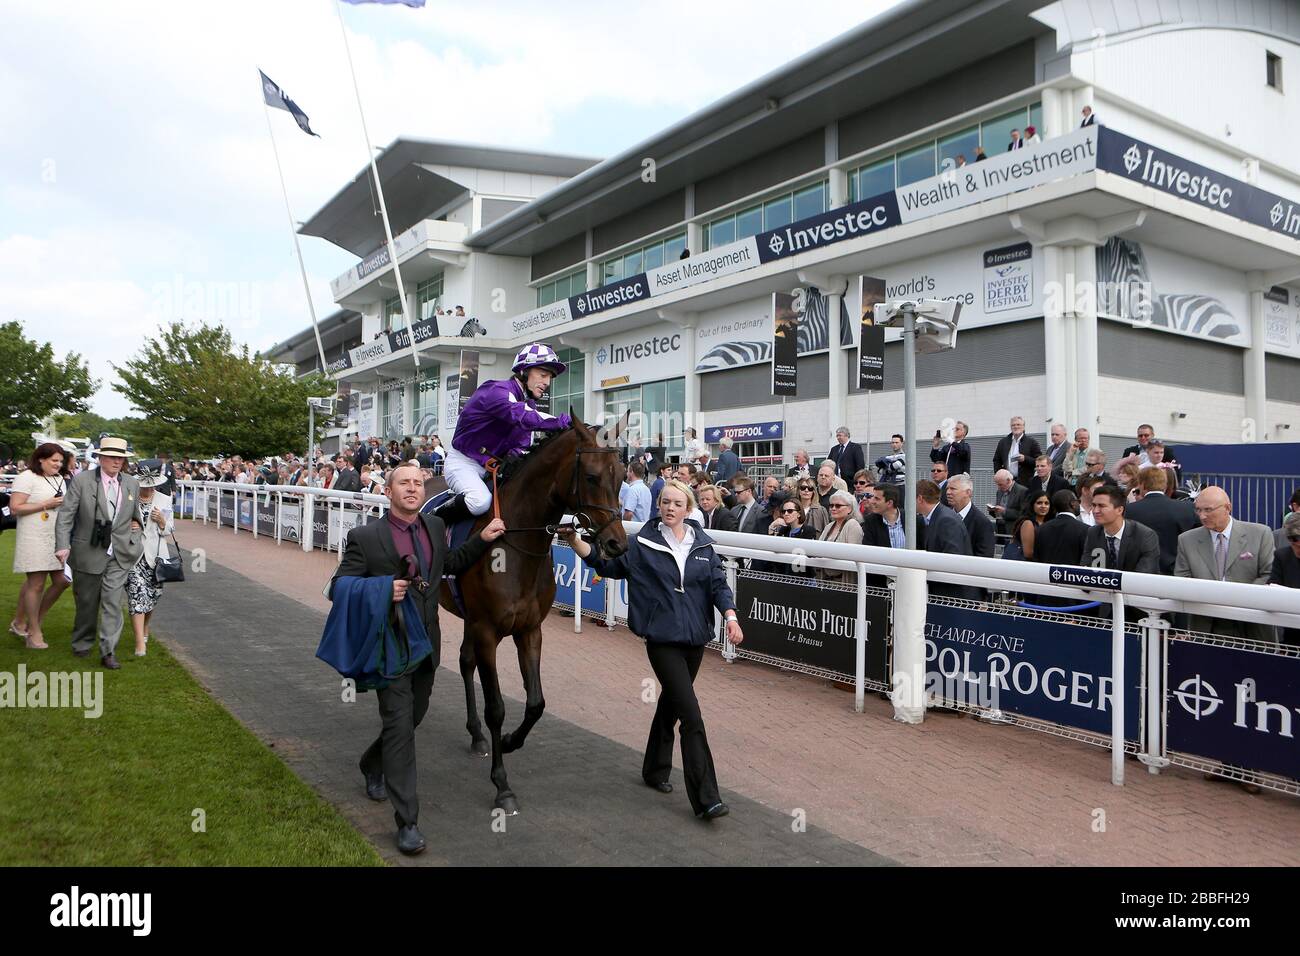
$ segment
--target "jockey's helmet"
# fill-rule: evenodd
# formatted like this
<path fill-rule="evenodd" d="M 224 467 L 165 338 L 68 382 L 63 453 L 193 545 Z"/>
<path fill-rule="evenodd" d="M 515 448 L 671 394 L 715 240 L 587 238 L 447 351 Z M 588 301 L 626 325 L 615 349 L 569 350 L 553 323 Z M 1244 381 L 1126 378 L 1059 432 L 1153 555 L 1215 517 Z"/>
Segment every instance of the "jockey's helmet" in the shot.
<path fill-rule="evenodd" d="M 567 368 L 566 364 L 559 360 L 558 356 L 550 346 L 543 343 L 533 343 L 518 353 L 512 371 L 517 374 L 524 374 L 528 369 L 537 367 L 549 369 L 556 376 L 562 374 Z"/>

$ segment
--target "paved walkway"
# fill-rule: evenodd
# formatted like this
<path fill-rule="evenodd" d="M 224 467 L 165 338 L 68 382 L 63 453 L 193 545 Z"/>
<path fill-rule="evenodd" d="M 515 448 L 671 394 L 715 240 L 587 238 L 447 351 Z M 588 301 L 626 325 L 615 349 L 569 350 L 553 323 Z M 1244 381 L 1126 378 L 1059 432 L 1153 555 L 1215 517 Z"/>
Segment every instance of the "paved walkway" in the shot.
<path fill-rule="evenodd" d="M 571 618 L 552 617 L 545 627 L 543 678 L 548 708 L 523 750 L 506 758 L 524 812 L 506 821 L 507 834 L 492 834 L 487 761 L 468 756 L 460 675 L 440 670 L 429 716 L 420 731 L 422 821 L 432 847 L 419 863 L 813 863 L 1176 865 L 1300 864 L 1300 800 L 1266 791 L 1258 796 L 1179 768 L 1152 775 L 1132 761 L 1124 788 L 1110 786 L 1108 751 L 1030 731 L 932 713 L 920 727 L 894 722 L 887 702 L 869 695 L 866 714 L 853 713 L 852 696 L 817 680 L 748 661 L 729 665 L 707 652 L 697 683 L 721 784 L 734 813 L 711 828 L 692 819 L 684 793 L 661 796 L 639 784 L 639 761 L 653 706 L 641 701 L 642 680 L 652 676 L 641 643 L 621 627 L 612 633 L 589 622 L 575 635 Z M 354 761 L 379 726 L 373 700 L 363 694 L 356 705 L 339 704 L 337 675 L 312 657 L 328 605 L 320 591 L 334 568 L 334 557 L 187 522 L 180 526 L 184 545 L 205 549 L 209 571 L 167 591 L 158 613 L 157 634 L 239 718 L 283 755 L 293 769 L 336 805 L 391 858 L 391 810 L 365 800 Z M 516 667 L 501 671 L 509 727 L 521 716 L 523 689 Z M 443 662 L 455 661 L 461 632 L 459 620 L 443 613 Z M 791 824 L 797 811 L 807 822 L 806 832 L 794 833 Z M 1105 832 L 1095 832 L 1096 810 L 1105 811 Z"/>

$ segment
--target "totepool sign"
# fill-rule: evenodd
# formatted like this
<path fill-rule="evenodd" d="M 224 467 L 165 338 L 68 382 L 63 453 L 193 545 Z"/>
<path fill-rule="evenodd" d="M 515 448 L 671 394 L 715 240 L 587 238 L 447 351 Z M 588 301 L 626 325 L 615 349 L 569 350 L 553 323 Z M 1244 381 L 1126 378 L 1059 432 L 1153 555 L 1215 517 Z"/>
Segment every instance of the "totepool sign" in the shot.
<path fill-rule="evenodd" d="M 737 441 L 781 440 L 783 436 L 783 422 L 763 422 L 758 423 L 716 426 L 705 429 L 705 442 L 715 445 L 725 437 Z"/>

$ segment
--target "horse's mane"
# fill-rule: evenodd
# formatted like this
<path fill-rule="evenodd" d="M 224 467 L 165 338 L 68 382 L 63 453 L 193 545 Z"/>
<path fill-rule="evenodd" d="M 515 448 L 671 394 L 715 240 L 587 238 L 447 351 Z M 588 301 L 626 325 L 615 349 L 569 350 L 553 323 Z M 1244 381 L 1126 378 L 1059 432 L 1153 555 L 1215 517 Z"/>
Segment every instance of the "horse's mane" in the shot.
<path fill-rule="evenodd" d="M 573 431 L 570 427 L 549 433 L 543 440 L 532 445 L 526 454 L 508 456 L 504 461 L 498 472 L 499 479 L 503 481 L 509 480 L 517 477 L 527 470 L 528 466 L 536 461 L 544 451 L 553 445 L 558 444 L 563 437 Z"/>

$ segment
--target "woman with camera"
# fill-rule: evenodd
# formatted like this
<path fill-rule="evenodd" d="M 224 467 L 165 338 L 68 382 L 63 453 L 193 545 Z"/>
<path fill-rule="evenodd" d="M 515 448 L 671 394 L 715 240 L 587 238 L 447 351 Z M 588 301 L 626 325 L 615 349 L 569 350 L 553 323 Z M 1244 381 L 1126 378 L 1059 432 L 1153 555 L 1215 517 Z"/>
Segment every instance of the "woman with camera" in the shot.
<path fill-rule="evenodd" d="M 47 649 L 41 626 L 46 614 L 70 583 L 63 573 L 63 564 L 55 555 L 55 512 L 62 505 L 69 477 L 69 456 L 58 443 L 48 442 L 37 447 L 27 463 L 27 469 L 18 475 L 13 484 L 9 510 L 17 517 L 16 540 L 13 568 L 14 573 L 26 574 L 26 578 L 20 590 L 18 608 L 9 628 L 10 633 L 23 638 L 28 649 Z"/>
<path fill-rule="evenodd" d="M 157 487 L 166 483 L 167 477 L 143 467 L 136 475 L 139 486 L 138 498 L 140 517 L 144 527 L 143 553 L 128 575 L 126 588 L 135 639 L 135 657 L 146 656 L 149 623 L 162 592 L 162 585 L 156 578 L 156 564 L 161 552 L 166 552 L 164 537 L 173 532 L 174 524 L 171 498 L 156 491 Z"/>
<path fill-rule="evenodd" d="M 579 557 L 604 578 L 628 578 L 629 629 L 646 640 L 648 659 L 662 688 L 649 736 L 641 773 L 645 784 L 663 793 L 669 793 L 675 725 L 680 721 L 682 761 L 689 800 L 697 817 L 708 821 L 730 812 L 720 796 L 714 766 L 693 684 L 701 663 L 705 645 L 715 636 L 714 609 L 725 615 L 728 640 L 737 645 L 744 639 L 735 611 L 735 601 L 711 539 L 696 521 L 686 518 L 695 508 L 694 495 L 685 483 L 670 478 L 659 493 L 658 517 L 645 522 L 624 553 L 612 559 L 597 558 L 590 545 L 570 527 L 559 532 Z"/>

